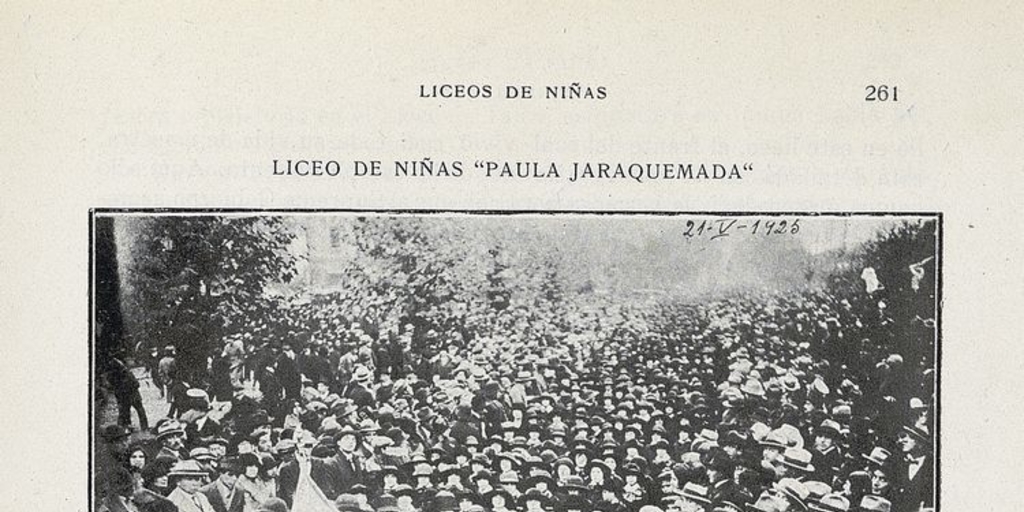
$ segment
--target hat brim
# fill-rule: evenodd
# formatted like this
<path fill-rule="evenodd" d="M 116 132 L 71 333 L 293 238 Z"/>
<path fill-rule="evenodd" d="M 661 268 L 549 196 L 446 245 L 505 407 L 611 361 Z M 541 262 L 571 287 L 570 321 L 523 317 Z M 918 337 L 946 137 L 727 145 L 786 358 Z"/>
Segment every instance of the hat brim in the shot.
<path fill-rule="evenodd" d="M 173 430 L 167 431 L 157 434 L 157 439 L 161 439 L 168 436 L 173 435 L 185 435 L 185 429 L 175 429 Z"/>
<path fill-rule="evenodd" d="M 784 459 L 779 461 L 784 465 L 790 468 L 809 473 L 814 473 L 815 469 L 814 465 L 809 463 L 805 466 L 796 465 Z"/>
<path fill-rule="evenodd" d="M 207 473 L 202 471 L 183 471 L 179 472 L 171 472 L 167 474 L 168 478 L 181 477 L 192 477 L 201 478 L 208 475 Z"/>

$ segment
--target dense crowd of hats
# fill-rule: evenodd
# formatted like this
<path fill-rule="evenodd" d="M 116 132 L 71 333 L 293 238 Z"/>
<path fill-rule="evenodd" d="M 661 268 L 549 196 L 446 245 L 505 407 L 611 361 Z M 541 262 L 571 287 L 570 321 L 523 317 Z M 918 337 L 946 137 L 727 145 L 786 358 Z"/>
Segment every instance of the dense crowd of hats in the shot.
<path fill-rule="evenodd" d="M 133 433 L 134 447 L 123 446 L 130 432 L 112 425 L 101 432 L 123 461 L 142 451 L 145 464 L 124 464 L 136 477 L 135 491 L 165 496 L 176 480 L 200 476 L 210 489 L 223 473 L 233 474 L 246 497 L 240 510 L 283 510 L 292 503 L 300 460 L 310 460 L 312 479 L 339 510 L 354 512 L 503 512 L 507 510 L 583 512 L 728 511 L 914 511 L 934 506 L 932 435 L 934 321 L 896 327 L 877 300 L 867 295 L 841 298 L 818 292 L 749 295 L 700 304 L 622 305 L 566 304 L 555 310 L 516 308 L 481 313 L 448 330 L 421 330 L 409 319 L 374 326 L 360 318 L 346 318 L 330 337 L 314 332 L 264 343 L 240 337 L 211 362 L 211 380 L 178 396 L 174 417 L 159 421 L 150 433 Z M 893 333 L 917 332 L 913 337 L 896 339 Z"/>

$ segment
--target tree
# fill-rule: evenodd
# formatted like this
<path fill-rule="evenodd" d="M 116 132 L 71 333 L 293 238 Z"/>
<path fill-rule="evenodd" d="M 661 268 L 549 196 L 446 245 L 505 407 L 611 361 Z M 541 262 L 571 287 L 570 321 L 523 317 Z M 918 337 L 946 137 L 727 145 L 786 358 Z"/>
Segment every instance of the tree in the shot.
<path fill-rule="evenodd" d="M 120 299 L 120 287 L 113 217 L 96 217 L 94 227 L 95 259 L 95 279 L 96 361 L 100 366 L 114 357 L 123 356 L 127 348 L 125 342 L 123 320 Z M 98 366 L 97 371 L 101 372 L 105 369 Z"/>
<path fill-rule="evenodd" d="M 268 284 L 288 281 L 296 276 L 297 257 L 287 250 L 295 235 L 278 217 L 258 216 L 244 217 L 208 216 L 162 216 L 138 221 L 136 248 L 130 279 L 135 290 L 136 334 L 149 346 L 170 344 L 177 348 L 178 370 L 187 381 L 201 380 L 206 370 L 206 360 L 219 346 L 224 336 L 235 332 L 262 314 L 253 310 L 254 305 L 269 304 L 265 295 Z"/>

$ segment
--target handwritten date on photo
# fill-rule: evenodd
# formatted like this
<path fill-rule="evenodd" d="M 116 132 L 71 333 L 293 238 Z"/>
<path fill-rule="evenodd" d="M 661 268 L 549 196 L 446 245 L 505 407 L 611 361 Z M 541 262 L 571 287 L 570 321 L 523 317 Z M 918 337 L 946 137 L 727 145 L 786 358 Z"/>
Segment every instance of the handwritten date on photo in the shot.
<path fill-rule="evenodd" d="M 706 237 L 711 240 L 727 237 L 734 235 L 767 236 L 797 235 L 800 231 L 800 218 L 788 219 L 741 219 L 723 218 L 710 220 L 687 220 L 683 234 L 684 238 L 691 238 Z"/>

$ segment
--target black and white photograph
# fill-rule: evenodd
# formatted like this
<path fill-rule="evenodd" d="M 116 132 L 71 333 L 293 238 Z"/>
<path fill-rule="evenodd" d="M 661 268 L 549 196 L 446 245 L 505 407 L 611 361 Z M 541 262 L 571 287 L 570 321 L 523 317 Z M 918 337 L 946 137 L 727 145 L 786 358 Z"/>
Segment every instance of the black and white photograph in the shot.
<path fill-rule="evenodd" d="M 914 512 L 936 510 L 938 495 L 942 216 L 936 213 L 440 211 L 186 210 L 91 210 L 90 214 L 90 495 L 95 512 Z"/>

